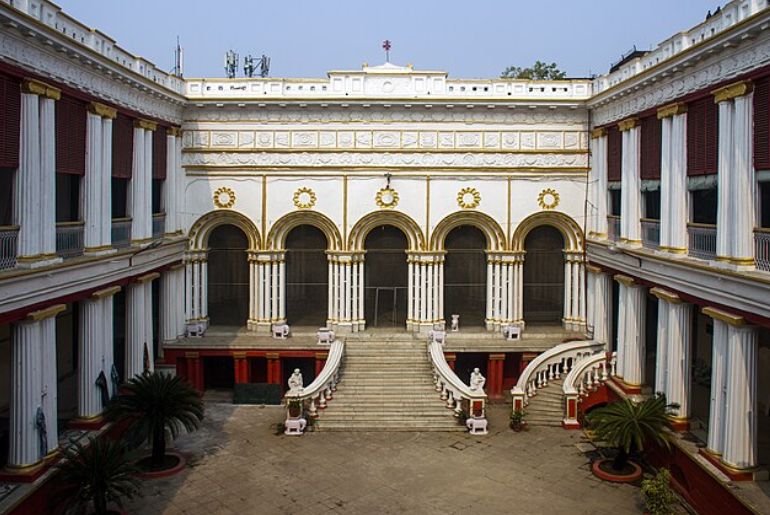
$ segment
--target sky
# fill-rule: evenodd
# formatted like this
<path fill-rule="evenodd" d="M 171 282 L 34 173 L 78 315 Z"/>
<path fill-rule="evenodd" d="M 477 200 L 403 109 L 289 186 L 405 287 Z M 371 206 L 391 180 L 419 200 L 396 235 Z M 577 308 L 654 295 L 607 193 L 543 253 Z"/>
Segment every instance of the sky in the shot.
<path fill-rule="evenodd" d="M 708 10 L 714 11 L 724 0 L 420 0 L 270 0 L 56 0 L 57 5 L 80 21 L 113 37 L 121 47 L 169 71 L 173 66 L 173 51 L 178 35 L 185 52 L 185 77 L 224 77 L 224 53 L 231 48 L 242 56 L 238 77 L 242 75 L 242 59 L 246 54 L 271 56 L 271 77 L 325 77 L 328 70 L 358 70 L 365 61 L 372 65 L 384 63 L 383 39 L 392 41 L 391 62 L 402 65 L 413 64 L 415 69 L 447 71 L 454 78 L 496 78 L 508 65 L 529 66 L 537 60 L 557 63 L 571 78 L 606 73 L 610 65 L 635 46 L 639 49 L 650 49 L 659 42 L 704 20 Z"/>

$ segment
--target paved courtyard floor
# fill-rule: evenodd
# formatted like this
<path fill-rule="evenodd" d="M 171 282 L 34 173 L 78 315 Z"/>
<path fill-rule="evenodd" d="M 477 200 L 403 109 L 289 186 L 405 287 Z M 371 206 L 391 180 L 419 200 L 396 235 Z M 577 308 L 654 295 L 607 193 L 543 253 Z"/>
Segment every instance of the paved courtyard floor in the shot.
<path fill-rule="evenodd" d="M 284 412 L 280 407 L 244 406 L 207 402 L 205 422 L 200 430 L 177 440 L 176 448 L 189 458 L 189 468 L 176 477 L 145 482 L 144 496 L 128 505 L 129 513 L 156 514 L 293 514 L 297 513 L 400 514 L 611 514 L 642 513 L 638 488 L 628 485 L 615 485 L 598 480 L 589 472 L 588 459 L 577 446 L 584 441 L 582 432 L 540 426 L 521 433 L 513 433 L 505 426 L 508 407 L 501 405 L 490 408 L 490 422 L 494 429 L 488 436 L 471 436 L 465 433 L 359 433 L 319 432 L 297 437 L 275 436 L 274 425 L 282 420 Z"/>

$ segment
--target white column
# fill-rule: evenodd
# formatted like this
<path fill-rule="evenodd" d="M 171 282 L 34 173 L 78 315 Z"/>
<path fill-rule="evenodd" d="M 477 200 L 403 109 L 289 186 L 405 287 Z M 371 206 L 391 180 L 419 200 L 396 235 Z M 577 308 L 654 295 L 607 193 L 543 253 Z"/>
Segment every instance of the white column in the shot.
<path fill-rule="evenodd" d="M 515 320 L 515 304 L 516 264 L 514 260 L 513 260 L 508 263 L 508 272 L 509 276 L 507 294 L 507 300 L 508 310 L 506 316 L 508 324 L 512 324 Z"/>
<path fill-rule="evenodd" d="M 572 322 L 576 325 L 584 323 L 580 313 L 580 293 L 582 288 L 581 279 L 581 264 L 578 260 L 580 256 L 573 256 L 572 267 L 572 277 L 571 300 Z"/>
<path fill-rule="evenodd" d="M 420 261 L 417 265 L 418 272 L 417 277 L 417 301 L 419 318 L 418 319 L 419 323 L 421 323 L 427 318 L 427 306 L 425 302 L 425 298 L 426 268 L 424 263 Z"/>
<path fill-rule="evenodd" d="M 364 255 L 362 254 L 360 258 L 359 265 L 359 292 L 358 296 L 359 308 L 359 329 L 363 330 L 365 323 L 364 301 L 365 287 Z"/>
<path fill-rule="evenodd" d="M 55 211 L 56 201 L 55 191 L 56 177 L 55 108 L 55 101 L 59 98 L 58 93 L 54 96 L 41 97 L 40 106 L 40 144 L 41 158 L 40 162 L 41 170 L 41 190 L 40 197 L 35 200 L 41 214 L 42 253 L 50 258 L 55 258 L 56 246 L 56 215 Z"/>
<path fill-rule="evenodd" d="M 710 395 L 710 406 L 707 449 L 711 454 L 722 455 L 724 448 L 725 422 L 725 411 L 727 399 L 728 335 L 728 325 L 724 321 L 714 318 L 713 323 L 712 368 Z"/>
<path fill-rule="evenodd" d="M 445 259 L 442 255 L 437 265 L 438 281 L 437 295 L 438 297 L 437 318 L 440 322 L 445 321 L 444 308 L 445 282 L 444 284 L 444 267 Z"/>
<path fill-rule="evenodd" d="M 128 205 L 132 219 L 131 226 L 131 234 L 132 240 L 141 241 L 149 239 L 152 233 L 147 233 L 145 219 L 149 217 L 151 197 L 147 198 L 145 192 L 145 183 L 149 180 L 146 176 L 145 169 L 145 129 L 139 126 L 135 126 L 133 133 L 132 175 L 129 186 L 129 201 Z"/>
<path fill-rule="evenodd" d="M 169 234 L 174 233 L 178 230 L 178 223 L 179 209 L 177 196 L 179 188 L 177 183 L 180 179 L 177 169 L 177 140 L 179 132 L 179 128 L 173 127 L 167 130 L 166 149 L 166 179 L 164 189 L 164 207 L 166 215 L 165 220 L 165 233 Z"/>
<path fill-rule="evenodd" d="M 516 260 L 514 267 L 515 276 L 514 289 L 514 303 L 515 307 L 514 314 L 514 320 L 518 325 L 523 325 L 523 268 L 524 254 L 518 254 Z"/>
<path fill-rule="evenodd" d="M 593 291 L 592 310 L 594 314 L 593 325 L 593 334 L 594 340 L 605 345 L 605 350 L 609 351 L 610 347 L 609 342 L 609 336 L 611 305 L 610 301 L 611 277 L 603 272 L 599 269 L 593 272 L 594 278 L 594 286 Z"/>
<path fill-rule="evenodd" d="M 626 315 L 627 293 L 627 287 L 625 282 L 619 280 L 617 275 L 614 279 L 618 282 L 618 300 L 617 298 L 618 308 L 617 338 L 616 361 L 616 377 L 623 378 L 625 374 L 625 358 L 626 350 L 625 331 Z"/>
<path fill-rule="evenodd" d="M 55 316 L 48 316 L 40 321 L 41 355 L 41 406 L 45 416 L 47 441 L 47 455 L 53 454 L 58 447 L 58 397 L 57 390 L 58 384 L 57 363 L 56 320 Z M 65 306 L 59 305 L 58 310 L 63 311 Z"/>
<path fill-rule="evenodd" d="M 144 315 L 145 319 L 144 327 L 145 333 L 144 341 L 146 344 L 146 348 L 148 355 L 148 371 L 152 372 L 154 368 L 155 359 L 153 342 L 154 338 L 153 309 L 152 292 L 152 280 L 148 280 L 144 283 L 145 307 Z M 154 280 L 160 275 L 156 273 L 153 278 Z M 144 346 L 142 350 L 144 358 Z"/>
<path fill-rule="evenodd" d="M 502 317 L 501 310 L 502 267 L 498 256 L 494 266 L 494 277 L 493 300 L 493 316 L 494 324 L 498 327 Z"/>
<path fill-rule="evenodd" d="M 40 152 L 40 104 L 38 94 L 21 93 L 21 124 L 19 168 L 14 180 L 15 186 L 14 221 L 19 227 L 17 238 L 17 254 L 20 265 L 26 260 L 35 260 L 40 259 L 43 252 L 42 239 L 42 216 L 40 208 L 41 179 Z"/>
<path fill-rule="evenodd" d="M 108 390 L 111 396 L 118 392 L 115 392 L 111 378 L 112 369 L 114 364 L 114 294 L 120 291 L 120 287 L 116 287 L 110 288 L 111 292 L 104 296 L 101 303 L 102 309 L 102 317 L 104 321 L 102 325 L 103 331 L 102 342 L 102 360 L 101 367 L 105 374 L 107 380 Z M 181 331 L 179 334 L 184 334 L 184 316 L 182 312 L 180 315 Z"/>
<path fill-rule="evenodd" d="M 92 419 L 99 415 L 103 410 L 100 391 L 96 381 L 102 369 L 104 338 L 105 332 L 103 316 L 104 314 L 103 299 L 97 297 L 83 300 L 79 303 L 80 313 L 79 328 L 80 338 L 78 356 L 78 418 L 85 419 Z M 105 374 L 109 382 L 108 370 Z"/>
<path fill-rule="evenodd" d="M 586 304 L 587 296 L 585 293 L 586 286 L 585 269 L 585 265 L 582 255 L 577 265 L 578 269 L 578 317 L 580 325 L 585 325 L 586 319 Z"/>
<path fill-rule="evenodd" d="M 568 325 L 573 321 L 572 302 L 572 289 L 573 285 L 572 270 L 572 255 L 565 252 L 564 255 L 564 280 L 563 303 L 563 323 Z"/>
<path fill-rule="evenodd" d="M 160 287 L 160 326 L 159 349 L 159 357 L 163 356 L 162 351 L 164 343 L 176 340 L 177 336 L 177 315 L 179 299 L 181 290 L 177 282 L 179 266 L 176 266 L 162 273 Z"/>
<path fill-rule="evenodd" d="M 486 323 L 488 330 L 493 321 L 493 293 L 494 267 L 490 255 L 487 255 L 487 275 L 486 298 Z"/>
<path fill-rule="evenodd" d="M 509 265 L 507 262 L 503 262 L 501 266 L 501 295 L 500 323 L 501 325 L 509 323 L 508 308 L 508 294 L 510 277 L 509 276 Z"/>
<path fill-rule="evenodd" d="M 433 263 L 426 263 L 427 270 L 426 293 L 426 311 L 427 315 L 424 322 L 434 321 L 435 317 L 433 302 L 434 278 Z"/>
<path fill-rule="evenodd" d="M 728 344 L 727 391 L 726 395 L 724 448 L 722 460 L 733 469 L 744 470 L 753 469 L 757 464 L 757 352 L 758 348 L 756 327 L 737 325 L 728 325 Z"/>
<path fill-rule="evenodd" d="M 280 259 L 278 267 L 279 271 L 279 308 L 278 317 L 280 322 L 286 322 L 286 280 L 285 257 L 283 254 Z"/>
<path fill-rule="evenodd" d="M 668 394 L 668 364 L 669 330 L 668 323 L 669 307 L 667 302 L 662 296 L 658 296 L 658 308 L 656 352 L 656 362 L 654 393 Z M 656 293 L 654 289 L 652 293 Z"/>
<path fill-rule="evenodd" d="M 113 118 L 118 114 L 114 111 L 113 116 L 104 116 L 102 119 L 102 144 L 101 149 L 102 161 L 101 165 L 102 185 L 100 203 L 101 218 L 103 222 L 101 226 L 101 246 L 110 247 L 112 243 L 111 239 L 112 201 L 112 134 Z"/>
<path fill-rule="evenodd" d="M 590 182 L 591 194 L 589 197 L 593 205 L 588 206 L 591 221 L 589 231 L 593 231 L 595 236 L 602 238 L 606 238 L 607 232 L 607 202 L 607 138 L 605 129 L 598 129 L 592 134 L 591 145 L 591 175 Z"/>
<path fill-rule="evenodd" d="M 334 276 L 333 269 L 332 256 L 327 256 L 328 278 L 328 291 L 327 308 L 328 316 L 327 325 L 330 326 L 334 317 Z"/>
<path fill-rule="evenodd" d="M 667 388 L 666 392 L 668 401 L 679 405 L 676 419 L 687 420 L 690 415 L 691 365 L 691 327 L 692 305 L 671 299 L 666 302 L 669 308 L 667 317 L 668 331 L 667 370 Z"/>
<path fill-rule="evenodd" d="M 207 253 L 202 253 L 199 261 L 200 273 L 200 278 L 201 282 L 199 287 L 200 289 L 200 317 L 208 326 L 208 285 L 207 262 Z"/>
<path fill-rule="evenodd" d="M 271 286 L 270 290 L 271 294 L 271 310 L 270 319 L 271 323 L 277 321 L 278 315 L 278 264 L 274 255 L 271 264 Z"/>
<path fill-rule="evenodd" d="M 144 349 L 146 344 L 149 357 L 149 370 L 152 371 L 154 367 L 153 345 L 152 308 L 151 282 L 158 277 L 159 273 L 152 273 L 141 277 L 135 282 L 129 284 L 127 288 L 126 302 L 127 308 L 127 327 L 125 355 L 126 359 L 125 370 L 125 380 L 132 379 L 135 375 L 143 373 L 145 368 L 144 359 Z"/>
<path fill-rule="evenodd" d="M 644 321 L 645 313 L 645 288 L 637 284 L 627 284 L 625 289 L 626 293 L 625 313 L 624 332 L 625 336 L 624 340 L 625 348 L 624 358 L 625 362 L 623 381 L 630 386 L 642 386 L 644 376 L 645 346 L 645 325 Z"/>
<path fill-rule="evenodd" d="M 666 250 L 670 247 L 671 203 L 670 197 L 671 187 L 672 135 L 672 116 L 663 116 L 659 115 L 661 130 L 660 188 L 659 243 L 661 250 Z M 686 199 L 677 199 L 680 201 L 686 203 Z"/>
<path fill-rule="evenodd" d="M 622 179 L 621 186 L 622 190 L 621 215 L 621 238 L 626 244 L 637 245 L 641 244 L 641 181 L 639 172 L 640 154 L 639 144 L 641 131 L 637 119 L 629 119 L 627 124 L 621 123 L 622 137 Z"/>
<path fill-rule="evenodd" d="M 718 199 L 717 212 L 717 240 L 716 251 L 717 259 L 729 259 L 731 251 L 730 238 L 730 232 L 737 230 L 732 219 L 731 200 L 732 195 L 731 172 L 733 161 L 734 144 L 733 139 L 733 119 L 734 107 L 732 99 L 728 99 L 718 103 L 719 112 L 718 145 L 718 188 L 717 195 Z"/>
<path fill-rule="evenodd" d="M 407 313 L 407 318 L 408 324 L 412 324 L 414 319 L 414 307 L 413 305 L 415 296 L 413 292 L 414 286 L 414 269 L 415 267 L 411 257 L 408 257 L 408 290 Z"/>
<path fill-rule="evenodd" d="M 257 267 L 258 271 L 258 278 L 257 282 L 258 286 L 258 314 L 259 312 L 258 321 L 260 323 L 264 323 L 266 316 L 266 307 L 265 288 L 264 286 L 266 281 L 265 272 L 265 264 L 259 260 Z"/>
<path fill-rule="evenodd" d="M 185 268 L 184 272 L 185 288 L 186 295 L 185 296 L 185 313 L 186 321 L 192 321 L 195 317 L 193 306 L 193 299 L 195 295 L 193 277 L 193 264 L 191 261 L 191 257 L 189 256 L 185 256 Z"/>
<path fill-rule="evenodd" d="M 332 314 L 332 320 L 335 325 L 339 322 L 339 282 L 338 265 L 335 257 L 331 262 L 331 266 L 332 276 L 330 280 L 332 285 L 332 307 L 333 305 Z"/>
<path fill-rule="evenodd" d="M 347 260 L 344 264 L 344 320 L 349 323 L 351 320 L 352 311 L 351 307 L 352 295 L 352 277 L 351 262 Z"/>
<path fill-rule="evenodd" d="M 102 211 L 101 198 L 103 191 L 102 184 L 105 179 L 102 172 L 102 117 L 94 112 L 87 112 L 86 117 L 86 153 L 85 174 L 83 178 L 83 196 L 84 244 L 86 253 L 98 253 L 104 251 L 101 240 L 101 228 L 108 222 L 102 219 Z"/>
<path fill-rule="evenodd" d="M 669 205 L 667 209 L 670 216 L 668 227 L 669 241 L 667 250 L 674 253 L 685 254 L 688 244 L 687 222 L 689 217 L 688 208 L 687 169 L 687 115 L 681 107 L 679 113 L 673 116 L 671 124 L 671 150 L 670 171 L 668 184 L 669 188 L 668 199 Z"/>
<path fill-rule="evenodd" d="M 148 235 L 146 237 L 152 239 L 152 182 L 153 160 L 153 138 L 156 128 L 154 124 L 149 128 L 144 131 L 144 176 L 143 193 L 146 199 L 144 207 L 145 211 L 144 226 L 143 232 Z"/>
<path fill-rule="evenodd" d="M 258 281 L 259 277 L 257 259 L 257 255 L 253 252 L 248 252 L 249 282 L 249 314 L 247 324 L 247 328 L 250 330 L 256 330 L 259 316 L 258 313 Z"/>
<path fill-rule="evenodd" d="M 734 126 L 733 165 L 731 169 L 731 198 L 730 235 L 731 239 L 730 256 L 733 264 L 745 266 L 754 266 L 754 234 L 753 229 L 755 224 L 754 203 L 756 182 L 754 177 L 753 154 L 753 93 L 749 93 L 735 98 L 734 103 Z"/>
<path fill-rule="evenodd" d="M 42 378 L 41 361 L 42 357 L 41 322 L 34 318 L 28 318 L 21 322 L 14 324 L 11 347 L 10 436 L 8 468 L 20 468 L 37 463 L 44 457 L 39 441 L 39 435 L 36 425 L 36 414 L 41 405 L 41 390 Z"/>
<path fill-rule="evenodd" d="M 359 263 L 355 254 L 351 254 L 351 284 L 350 293 L 351 297 L 350 301 L 351 305 L 351 328 L 353 331 L 357 331 L 357 324 L 359 319 L 358 306 L 358 293 L 359 289 L 358 282 L 359 273 L 358 271 Z"/>

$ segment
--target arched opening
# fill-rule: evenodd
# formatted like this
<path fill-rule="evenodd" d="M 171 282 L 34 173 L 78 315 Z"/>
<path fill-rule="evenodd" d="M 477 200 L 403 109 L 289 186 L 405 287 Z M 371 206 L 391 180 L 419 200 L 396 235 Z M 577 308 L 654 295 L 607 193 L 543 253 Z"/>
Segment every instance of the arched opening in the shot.
<path fill-rule="evenodd" d="M 207 268 L 208 282 L 208 312 L 210 325 L 237 326 L 245 325 L 248 317 L 249 297 L 249 274 L 247 257 L 248 239 L 241 229 L 233 225 L 226 224 L 216 227 L 211 233 L 208 240 L 208 264 Z"/>
<path fill-rule="evenodd" d="M 444 316 L 446 320 L 451 320 L 451 314 L 459 314 L 462 326 L 484 326 L 485 321 L 486 297 L 486 255 L 485 251 L 487 243 L 484 233 L 476 227 L 468 225 L 462 225 L 451 230 L 445 239 L 444 246 L 447 252 L 444 267 Z"/>
<path fill-rule="evenodd" d="M 326 322 L 328 311 L 328 266 L 325 252 L 328 245 L 327 239 L 321 230 L 311 225 L 299 225 L 291 230 L 285 240 L 286 256 L 286 309 L 287 321 L 290 325 L 305 326 L 323 326 Z"/>
<path fill-rule="evenodd" d="M 385 327 L 404 326 L 406 322 L 407 298 L 408 266 L 405 253 L 408 243 L 405 234 L 395 226 L 384 225 L 373 228 L 367 235 L 364 244 L 366 250 L 365 275 L 365 317 L 370 327 Z"/>
<path fill-rule="evenodd" d="M 564 260 L 563 256 L 564 240 L 560 232 L 552 226 L 542 225 L 531 230 L 526 237 L 524 245 L 526 251 L 523 274 L 523 313 L 525 322 L 537 324 L 560 324 L 563 315 L 564 297 Z"/>

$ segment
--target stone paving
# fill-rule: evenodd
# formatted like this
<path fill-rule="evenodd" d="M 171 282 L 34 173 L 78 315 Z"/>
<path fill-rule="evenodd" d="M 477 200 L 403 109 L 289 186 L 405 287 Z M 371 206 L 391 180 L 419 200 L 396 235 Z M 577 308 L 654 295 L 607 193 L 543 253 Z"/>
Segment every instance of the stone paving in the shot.
<path fill-rule="evenodd" d="M 334 513 L 361 514 L 383 513 L 436 514 L 561 514 L 641 513 L 638 487 L 610 484 L 594 478 L 588 469 L 588 459 L 577 447 L 584 442 L 582 432 L 540 426 L 518 434 L 506 428 L 507 405 L 492 406 L 489 417 L 493 429 L 488 436 L 471 436 L 465 433 L 361 433 L 319 432 L 297 437 L 276 436 L 273 427 L 283 419 L 284 411 L 279 407 L 241 406 L 207 401 L 205 422 L 200 430 L 177 440 L 176 448 L 189 458 L 189 468 L 178 476 L 145 482 L 144 496 L 128 505 L 129 513 L 154 514 L 257 514 Z"/>

